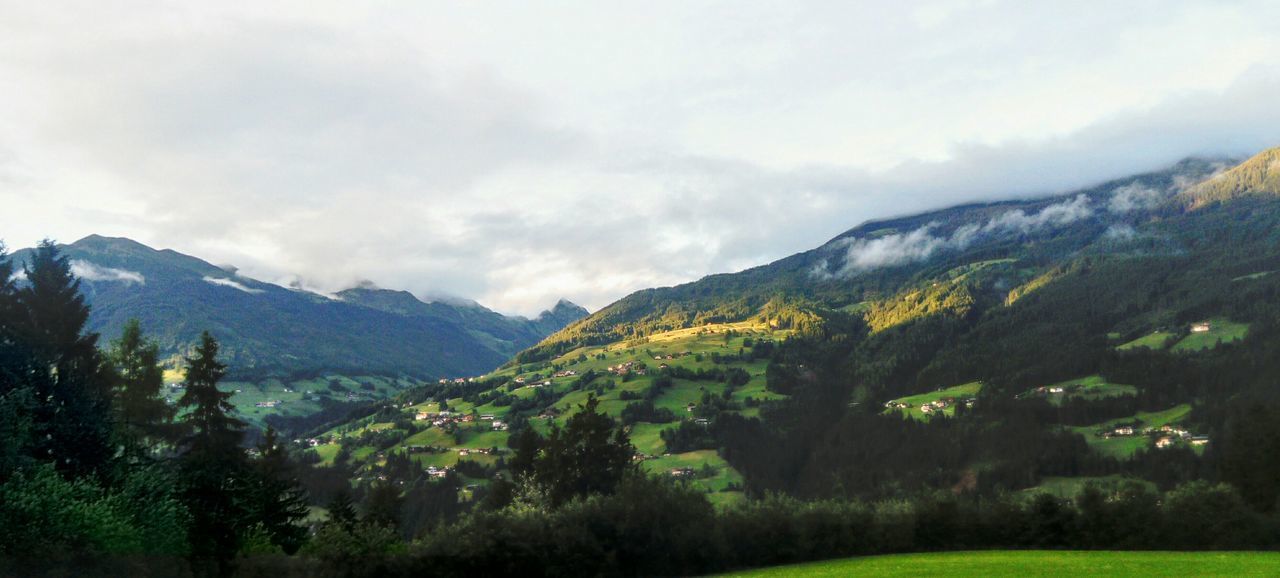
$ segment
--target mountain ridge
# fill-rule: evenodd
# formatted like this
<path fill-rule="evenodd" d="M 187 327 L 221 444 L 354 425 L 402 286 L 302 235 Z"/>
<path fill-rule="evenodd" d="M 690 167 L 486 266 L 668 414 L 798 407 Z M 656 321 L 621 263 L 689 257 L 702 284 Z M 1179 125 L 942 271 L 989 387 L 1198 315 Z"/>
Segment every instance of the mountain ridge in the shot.
<path fill-rule="evenodd" d="M 234 376 L 251 378 L 336 372 L 408 375 L 424 378 L 476 375 L 495 367 L 517 351 L 530 346 L 576 313 L 557 306 L 544 312 L 541 323 L 497 313 L 481 306 L 458 306 L 441 302 L 425 303 L 406 292 L 352 288 L 339 294 L 343 300 L 268 283 L 237 274 L 234 268 L 214 265 L 204 260 L 169 249 L 156 249 L 130 239 L 95 234 L 59 247 L 70 260 L 91 309 L 89 329 L 112 339 L 130 318 L 138 317 L 146 331 L 160 342 L 162 354 L 173 360 L 184 354 L 201 330 L 209 329 L 222 343 Z M 369 296 L 376 292 L 382 299 L 391 294 L 402 302 L 399 310 Z M 30 249 L 15 250 L 12 257 L 19 270 L 30 254 Z"/>

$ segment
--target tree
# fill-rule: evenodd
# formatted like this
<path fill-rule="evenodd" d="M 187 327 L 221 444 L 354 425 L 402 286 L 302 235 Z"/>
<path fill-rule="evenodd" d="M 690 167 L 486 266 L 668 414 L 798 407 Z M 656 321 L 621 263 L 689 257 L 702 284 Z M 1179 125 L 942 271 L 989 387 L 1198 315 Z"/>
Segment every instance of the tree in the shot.
<path fill-rule="evenodd" d="M 13 330 L 17 339 L 25 343 L 30 363 L 21 367 L 24 374 L 21 380 L 31 387 L 35 402 L 33 421 L 34 454 L 37 459 L 52 461 L 63 474 L 72 477 L 98 471 L 114 453 L 110 448 L 110 378 L 96 345 L 98 335 L 82 333 L 90 311 L 79 291 L 79 282 L 71 273 L 70 262 L 50 240 L 45 240 L 33 251 L 29 265 L 23 265 L 28 284 L 16 291 L 13 303 L 18 309 Z"/>
<path fill-rule="evenodd" d="M 265 431 L 262 440 L 258 446 L 259 454 L 252 464 L 255 475 L 251 519 L 261 525 L 271 542 L 288 554 L 295 553 L 306 539 L 306 527 L 299 523 L 307 517 L 309 511 L 305 491 L 297 480 L 295 470 L 285 449 L 279 444 L 275 430 L 269 426 Z"/>
<path fill-rule="evenodd" d="M 399 489 L 392 484 L 383 482 L 374 484 L 370 489 L 366 499 L 364 521 L 369 524 L 396 529 L 398 528 L 401 520 L 401 510 L 403 502 Z"/>
<path fill-rule="evenodd" d="M 608 415 L 598 411 L 599 400 L 592 394 L 578 413 L 568 419 L 564 428 L 553 428 L 534 466 L 534 480 L 546 489 L 553 505 L 560 505 L 574 497 L 592 494 L 611 494 L 623 479 L 638 470 L 633 460 L 635 451 L 624 431 Z"/>
<path fill-rule="evenodd" d="M 163 372 L 158 363 L 158 344 L 145 338 L 138 320 L 132 319 L 126 325 L 119 339 L 113 341 L 109 357 L 116 370 L 116 377 L 114 401 L 118 427 L 125 440 L 151 446 L 166 441 L 173 441 L 175 433 L 172 422 L 176 412 L 162 397 Z"/>
<path fill-rule="evenodd" d="M 340 489 L 328 504 L 327 508 L 329 515 L 327 523 L 335 525 L 345 530 L 350 531 L 355 525 L 357 521 L 357 514 L 349 492 L 344 489 Z"/>
<path fill-rule="evenodd" d="M 180 444 L 181 475 L 184 485 L 183 497 L 193 518 L 190 533 L 193 563 L 199 568 L 215 563 L 217 571 L 224 574 L 230 572 L 230 561 L 239 548 L 240 532 L 250 526 L 245 506 L 250 480 L 245 453 L 240 445 L 244 434 L 244 422 L 229 415 L 235 407 L 228 401 L 232 394 L 218 391 L 217 384 L 226 373 L 226 366 L 217 361 L 218 344 L 207 331 L 202 334 L 194 356 L 185 359 L 188 369 L 184 382 L 185 392 L 178 405 L 186 411 L 181 422 L 190 431 Z"/>

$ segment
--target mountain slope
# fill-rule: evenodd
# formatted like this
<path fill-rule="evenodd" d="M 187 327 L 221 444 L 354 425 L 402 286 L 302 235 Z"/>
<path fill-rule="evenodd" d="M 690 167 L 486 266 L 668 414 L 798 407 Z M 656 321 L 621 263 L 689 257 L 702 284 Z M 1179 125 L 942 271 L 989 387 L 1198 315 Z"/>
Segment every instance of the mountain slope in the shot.
<path fill-rule="evenodd" d="M 1245 196 L 1271 196 L 1280 195 L 1280 146 L 1262 152 L 1246 161 L 1179 194 L 1178 198 L 1190 208 L 1199 208 L 1214 203 L 1225 202 Z"/>
<path fill-rule="evenodd" d="M 222 342 L 225 359 L 235 376 L 248 379 L 327 372 L 431 377 L 479 374 L 499 364 L 515 350 L 533 344 L 552 328 L 520 318 L 509 318 L 480 307 L 421 302 L 408 293 L 366 289 L 348 291 L 336 300 L 243 277 L 196 258 L 168 250 L 157 250 L 127 239 L 90 236 L 62 248 L 82 282 L 82 289 L 92 307 L 89 329 L 113 338 L 129 318 L 139 318 L 145 331 L 158 340 L 165 355 L 179 355 L 207 328 Z M 13 255 L 20 264 L 26 257 L 26 250 Z"/>
<path fill-rule="evenodd" d="M 1260 399 L 1280 400 L 1280 203 L 1261 189 L 1193 208 L 1181 196 L 1223 169 L 1221 161 L 1187 160 L 1165 171 L 1128 178 L 1050 198 L 970 205 L 861 225 L 819 247 L 764 266 L 674 287 L 639 291 L 563 329 L 484 378 L 431 385 L 406 393 L 379 414 L 324 430 L 316 440 L 335 454 L 338 446 L 364 456 L 374 444 L 424 466 L 476 471 L 467 461 L 497 466 L 512 433 L 528 428 L 545 433 L 595 395 L 602 410 L 625 422 L 647 470 L 691 479 L 722 503 L 773 490 L 809 496 L 897 497 L 915 492 L 1005 491 L 1034 487 L 1047 479 L 1134 478 L 1168 487 L 1202 477 L 1214 464 L 1206 449 L 1229 443 L 1229 414 Z M 359 476 L 398 475 L 373 459 L 347 461 Z"/>

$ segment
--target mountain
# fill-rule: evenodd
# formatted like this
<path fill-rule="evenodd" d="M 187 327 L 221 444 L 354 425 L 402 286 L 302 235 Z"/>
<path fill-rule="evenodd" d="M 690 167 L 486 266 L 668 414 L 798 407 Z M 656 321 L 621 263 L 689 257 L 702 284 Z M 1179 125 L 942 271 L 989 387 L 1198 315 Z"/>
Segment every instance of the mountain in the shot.
<path fill-rule="evenodd" d="M 672 287 L 640 290 L 556 332 L 486 377 L 414 388 L 374 415 L 313 432 L 328 456 L 340 445 L 396 453 L 428 452 L 435 468 L 459 467 L 463 460 L 495 465 L 512 433 L 529 427 L 544 434 L 595 396 L 601 410 L 625 423 L 647 471 L 687 478 L 719 503 L 774 491 L 809 497 L 897 498 L 916 493 L 1000 492 L 1135 481 L 1167 489 L 1209 476 L 1227 454 L 1248 459 L 1253 451 L 1231 434 L 1253 406 L 1280 403 L 1280 198 L 1271 187 L 1275 149 L 1248 160 L 1187 159 L 1171 167 L 1049 197 L 971 204 L 858 225 L 816 248 L 758 267 Z M 413 421 L 409 418 L 445 411 L 491 417 L 495 421 Z M 371 459 L 351 463 L 363 474 L 398 475 Z M 1259 492 L 1258 507 L 1274 506 L 1276 493 Z M 480 457 L 458 457 L 488 447 Z"/>
<path fill-rule="evenodd" d="M 173 250 L 157 250 L 128 239 L 92 235 L 61 248 L 72 261 L 73 272 L 81 279 L 83 293 L 92 307 L 89 329 L 110 338 L 117 335 L 127 320 L 137 317 L 148 334 L 159 341 L 165 356 L 181 355 L 206 328 L 223 344 L 223 354 L 234 376 L 249 379 L 329 373 L 399 375 L 426 377 L 476 375 L 497 366 L 517 350 L 529 346 L 586 310 L 561 303 L 536 321 L 505 316 L 476 305 L 454 305 L 441 302 L 425 303 L 406 292 L 365 288 L 343 291 L 336 299 L 258 281 Z M 15 252 L 15 262 L 24 262 L 29 250 Z"/>
<path fill-rule="evenodd" d="M 1116 180 L 1055 197 L 963 205 L 905 217 L 868 222 L 842 233 L 820 247 L 737 273 L 711 275 L 693 283 L 638 291 L 554 333 L 536 347 L 519 354 L 518 361 L 540 360 L 583 345 L 638 338 L 650 333 L 712 322 L 743 319 L 756 315 L 773 299 L 802 298 L 836 309 L 872 302 L 901 290 L 913 280 L 986 258 L 1030 259 L 1040 267 L 1085 251 L 1106 251 L 1150 219 L 1154 211 L 1169 210 L 1195 185 L 1233 163 L 1223 159 L 1187 159 L 1168 169 Z M 1239 167 L 1255 165 L 1257 158 Z"/>
<path fill-rule="evenodd" d="M 1242 196 L 1255 195 L 1280 195 L 1280 146 L 1262 152 L 1241 164 L 1214 176 L 1195 186 L 1179 194 L 1179 199 L 1191 208 L 1199 208 L 1215 202 L 1225 202 Z"/>

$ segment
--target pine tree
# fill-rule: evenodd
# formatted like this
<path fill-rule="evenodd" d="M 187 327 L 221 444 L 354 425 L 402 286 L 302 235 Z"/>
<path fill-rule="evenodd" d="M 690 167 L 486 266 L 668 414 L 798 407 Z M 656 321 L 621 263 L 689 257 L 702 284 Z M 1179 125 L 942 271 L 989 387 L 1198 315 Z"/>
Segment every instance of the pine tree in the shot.
<path fill-rule="evenodd" d="M 17 339 L 26 344 L 31 363 L 25 367 L 21 381 L 30 386 L 35 401 L 33 427 L 36 459 L 53 461 L 59 470 L 72 477 L 98 471 L 114 453 L 110 447 L 110 374 L 96 347 L 97 335 L 82 333 L 90 311 L 79 291 L 79 282 L 71 273 L 69 259 L 60 253 L 52 241 L 44 240 L 33 252 L 29 265 L 23 267 L 28 283 L 16 292 L 17 318 L 14 329 Z"/>
<path fill-rule="evenodd" d="M 231 561 L 238 549 L 242 532 L 252 525 L 247 506 L 252 488 L 252 481 L 245 452 L 240 445 L 244 435 L 244 423 L 230 415 L 235 407 L 228 401 L 232 394 L 220 392 L 216 385 L 226 373 L 226 366 L 217 361 L 218 344 L 206 330 L 193 356 L 186 359 L 188 369 L 184 383 L 185 392 L 178 405 L 185 411 L 181 422 L 190 431 L 180 444 L 181 475 L 184 483 L 183 498 L 192 514 L 191 537 L 193 563 L 202 570 L 214 565 L 219 573 L 229 573 Z"/>
<path fill-rule="evenodd" d="M 295 553 L 305 540 L 307 528 L 299 523 L 308 516 L 309 510 L 305 492 L 296 478 L 296 473 L 285 448 L 279 444 L 275 430 L 269 426 L 265 431 L 262 440 L 258 446 L 259 454 L 253 464 L 256 475 L 252 519 L 261 525 L 270 538 L 271 542 L 289 554 Z"/>
<path fill-rule="evenodd" d="M 176 410 L 167 404 L 162 396 L 163 372 L 158 363 L 158 344 L 144 337 L 139 321 L 134 319 L 127 323 L 119 339 L 113 341 L 109 358 L 117 371 L 114 397 L 118 429 L 127 441 L 153 447 L 163 441 L 173 441 L 174 435 L 173 420 Z"/>
<path fill-rule="evenodd" d="M 327 523 L 334 524 L 348 532 L 352 530 L 358 520 L 354 504 L 349 493 L 344 489 L 339 489 L 330 501 L 327 507 L 329 514 Z"/>

